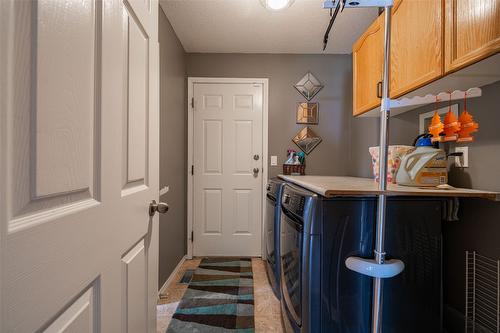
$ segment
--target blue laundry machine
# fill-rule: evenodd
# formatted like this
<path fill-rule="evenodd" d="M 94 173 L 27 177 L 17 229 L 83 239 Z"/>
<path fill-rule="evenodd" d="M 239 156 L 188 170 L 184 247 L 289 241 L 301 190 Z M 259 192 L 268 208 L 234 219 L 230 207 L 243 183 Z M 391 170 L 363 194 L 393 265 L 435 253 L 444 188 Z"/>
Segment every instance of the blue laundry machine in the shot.
<path fill-rule="evenodd" d="M 374 229 L 376 220 L 377 200 L 373 197 L 349 197 L 328 199 L 287 183 L 283 188 L 282 203 L 280 252 L 281 258 L 282 317 L 286 333 L 367 333 L 371 331 L 372 278 L 346 269 L 345 259 L 352 256 L 371 258 L 374 245 Z M 391 279 L 384 280 L 383 299 L 383 333 L 441 332 L 442 305 L 441 286 L 441 217 L 442 203 L 441 199 L 391 198 L 388 202 L 385 245 L 389 260 L 391 255 L 405 262 L 405 270 L 399 275 Z"/>
<path fill-rule="evenodd" d="M 280 234 L 281 198 L 283 186 L 285 182 L 277 178 L 269 179 L 266 190 L 266 213 L 265 238 L 266 256 L 265 260 L 268 279 L 272 287 L 274 293 L 278 299 L 281 297 L 280 280 L 280 250 L 279 246 Z"/>

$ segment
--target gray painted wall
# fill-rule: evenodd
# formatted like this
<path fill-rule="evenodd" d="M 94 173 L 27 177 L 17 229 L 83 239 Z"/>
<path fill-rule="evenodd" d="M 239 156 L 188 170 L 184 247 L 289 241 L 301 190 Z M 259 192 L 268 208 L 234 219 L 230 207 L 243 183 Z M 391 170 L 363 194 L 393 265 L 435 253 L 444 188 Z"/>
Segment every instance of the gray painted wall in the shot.
<path fill-rule="evenodd" d="M 312 152 L 306 158 L 306 173 L 320 175 L 346 175 L 349 171 L 350 124 L 352 103 L 352 72 L 351 57 L 347 55 L 302 55 L 280 54 L 187 54 L 187 75 L 193 77 L 242 77 L 269 78 L 269 155 L 278 155 L 278 167 L 270 167 L 269 176 L 273 177 L 282 172 L 282 164 L 286 157 L 287 148 L 299 149 L 291 140 L 296 133 L 306 125 L 296 125 L 296 104 L 306 100 L 292 87 L 307 71 L 311 71 L 325 86 L 312 101 L 319 102 L 319 125 L 311 125 L 312 129 L 323 138 L 323 142 Z"/>
<path fill-rule="evenodd" d="M 175 33 L 162 10 L 160 8 L 159 13 L 160 72 L 160 188 L 167 185 L 171 188 L 168 193 L 162 196 L 160 200 L 168 203 L 170 207 L 168 214 L 160 215 L 159 236 L 159 288 L 162 286 L 186 252 L 186 214 L 187 210 L 186 199 L 187 186 L 186 182 L 187 140 L 187 116 L 186 107 L 187 93 L 185 52 Z"/>
<path fill-rule="evenodd" d="M 455 186 L 500 191 L 500 168 L 494 166 L 500 166 L 500 114 L 497 107 L 500 102 L 500 81 L 493 84 L 482 87 L 483 93 L 481 97 L 468 100 L 468 110 L 480 124 L 479 132 L 474 134 L 475 141 L 465 145 L 469 146 L 469 168 L 462 169 L 454 167 L 450 168 L 449 183 Z M 371 177 L 370 158 L 367 147 L 378 144 L 379 118 L 352 118 L 351 147 L 352 151 L 350 165 L 350 174 L 354 176 Z M 418 134 L 418 114 L 434 110 L 434 106 L 427 106 L 390 118 L 390 144 L 402 144 L 411 145 L 414 139 Z M 451 143 L 444 145 L 444 149 L 452 149 L 458 144 Z M 459 112 L 463 111 L 463 102 L 459 101 Z M 442 107 L 448 105 L 445 103 L 438 106 Z"/>
<path fill-rule="evenodd" d="M 449 332 L 464 332 L 461 317 L 465 310 L 464 294 L 465 290 L 465 250 L 475 251 L 495 259 L 500 259 L 500 203 L 476 199 L 461 200 L 460 215 L 460 221 L 453 223 L 444 223 L 443 228 L 444 286 L 445 316 L 445 323 Z M 484 96 L 468 100 L 467 107 L 469 111 L 479 123 L 479 132 L 475 133 L 475 141 L 469 144 L 469 168 L 462 169 L 453 167 L 450 169 L 449 180 L 450 184 L 457 186 L 500 191 L 500 116 L 498 112 L 500 101 L 500 81 L 482 88 Z M 463 111 L 463 103 L 459 104 L 459 110 Z M 428 111 L 433 109 L 428 107 L 419 111 Z M 451 148 L 456 144 L 450 144 Z"/>
<path fill-rule="evenodd" d="M 475 250 L 482 254 L 496 259 L 500 258 L 500 203 L 477 199 L 462 199 L 460 203 L 460 221 L 443 223 L 443 245 L 445 324 L 448 333 L 464 332 L 463 322 L 465 283 L 465 250 Z M 449 175 L 449 183 L 455 186 L 500 191 L 500 115 L 498 111 L 500 103 L 500 81 L 482 88 L 484 96 L 468 100 L 468 110 L 480 124 L 479 132 L 475 133 L 475 142 L 469 144 L 469 168 L 463 169 L 451 167 Z M 378 141 L 378 119 L 354 118 L 352 122 L 352 145 L 351 176 L 371 176 L 370 159 L 367 148 Z M 391 135 L 391 144 L 411 144 L 418 131 L 418 114 L 434 110 L 432 106 L 427 106 L 392 118 L 390 127 Z M 453 148 L 456 143 L 449 143 L 445 149 Z M 463 111 L 463 103 L 459 102 L 459 111 Z"/>

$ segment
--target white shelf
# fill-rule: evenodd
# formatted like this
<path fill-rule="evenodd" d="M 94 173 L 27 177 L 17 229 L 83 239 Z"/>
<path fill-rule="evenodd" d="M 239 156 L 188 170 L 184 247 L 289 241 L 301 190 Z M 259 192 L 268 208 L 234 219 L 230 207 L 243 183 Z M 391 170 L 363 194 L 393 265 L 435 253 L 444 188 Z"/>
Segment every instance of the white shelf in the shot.
<path fill-rule="evenodd" d="M 391 111 L 395 109 L 408 108 L 412 108 L 437 102 L 444 102 L 456 100 L 463 100 L 466 95 L 468 99 L 481 96 L 482 92 L 480 88 L 475 87 L 469 89 L 465 91 L 460 90 L 456 90 L 450 93 L 448 92 L 442 92 L 436 95 L 429 94 L 424 96 L 416 96 L 408 98 L 406 97 L 399 99 L 391 100 Z"/>

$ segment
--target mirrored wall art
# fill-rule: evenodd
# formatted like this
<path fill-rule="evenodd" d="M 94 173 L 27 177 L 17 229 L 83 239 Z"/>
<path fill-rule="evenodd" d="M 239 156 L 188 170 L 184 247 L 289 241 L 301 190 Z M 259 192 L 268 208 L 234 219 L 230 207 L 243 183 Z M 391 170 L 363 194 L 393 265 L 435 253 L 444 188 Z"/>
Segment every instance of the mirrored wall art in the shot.
<path fill-rule="evenodd" d="M 304 103 L 298 103 L 297 110 L 297 118 L 296 123 L 299 124 L 318 124 L 319 120 L 318 115 L 319 107 L 318 103 L 302 102 Z"/>
<path fill-rule="evenodd" d="M 308 127 L 304 127 L 292 140 L 305 154 L 309 154 L 322 140 L 313 130 Z"/>
<path fill-rule="evenodd" d="M 312 73 L 308 72 L 298 81 L 294 86 L 301 95 L 303 95 L 309 102 L 323 87 L 323 85 L 316 79 Z"/>

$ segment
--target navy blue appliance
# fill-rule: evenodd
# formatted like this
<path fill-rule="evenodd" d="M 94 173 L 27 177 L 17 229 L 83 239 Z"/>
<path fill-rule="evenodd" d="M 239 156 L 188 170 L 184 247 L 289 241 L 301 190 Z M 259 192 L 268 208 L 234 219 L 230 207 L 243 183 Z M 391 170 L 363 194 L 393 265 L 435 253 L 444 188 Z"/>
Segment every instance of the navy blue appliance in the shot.
<path fill-rule="evenodd" d="M 281 243 L 282 315 L 286 332 L 317 333 L 366 333 L 371 331 L 371 312 L 372 282 L 371 278 L 349 270 L 345 265 L 346 258 L 352 256 L 371 258 L 373 250 L 377 203 L 374 197 L 353 197 L 327 199 L 297 187 L 286 184 L 283 190 L 281 223 L 282 233 Z M 405 270 L 399 275 L 391 279 L 384 280 L 383 299 L 383 333 L 441 332 L 441 215 L 442 201 L 438 199 L 391 198 L 388 203 L 388 210 L 386 234 L 386 252 L 405 263 Z"/>
<path fill-rule="evenodd" d="M 281 294 L 280 283 L 280 250 L 279 248 L 280 232 L 281 200 L 282 189 L 285 182 L 279 179 L 275 178 L 270 180 L 267 185 L 266 216 L 265 236 L 266 254 L 266 272 L 274 293 L 279 300 Z"/>

